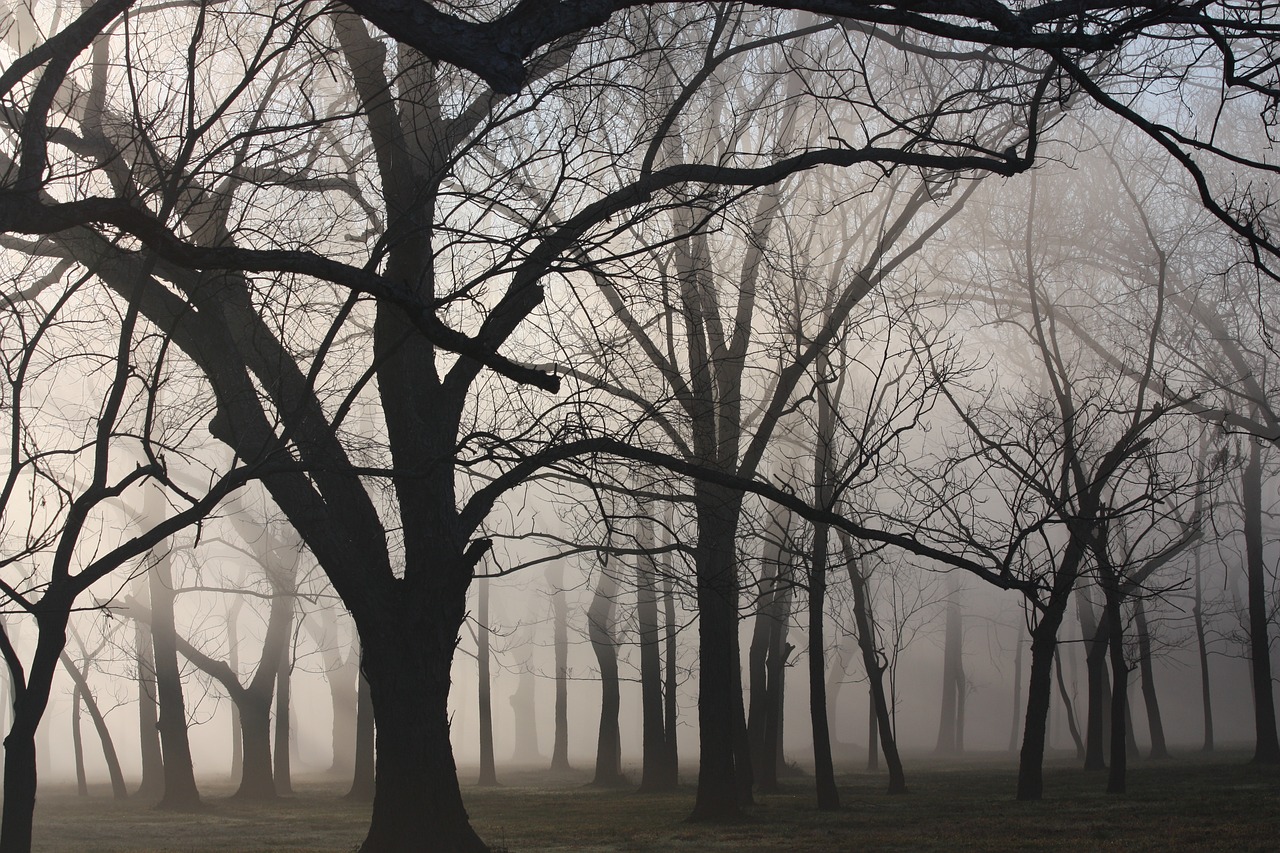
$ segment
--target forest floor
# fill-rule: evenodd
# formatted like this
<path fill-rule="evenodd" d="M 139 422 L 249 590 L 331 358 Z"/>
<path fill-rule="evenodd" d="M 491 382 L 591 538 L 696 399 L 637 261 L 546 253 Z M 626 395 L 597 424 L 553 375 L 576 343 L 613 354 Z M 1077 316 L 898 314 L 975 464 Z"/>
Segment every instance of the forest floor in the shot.
<path fill-rule="evenodd" d="M 588 773 L 508 772 L 499 788 L 464 787 L 464 795 L 475 826 L 496 852 L 579 851 L 586 853 L 659 853 L 663 851 L 1030 851 L 1272 851 L 1280 849 L 1280 769 L 1250 766 L 1247 753 L 1227 752 L 1207 756 L 1189 752 L 1167 761 L 1131 761 L 1128 795 L 1105 795 L 1106 774 L 1084 773 L 1072 758 L 1051 758 L 1046 767 L 1044 801 L 1032 804 L 1013 801 L 1016 768 L 1007 757 L 973 756 L 946 762 L 927 756 L 907 756 L 908 795 L 888 796 L 883 775 L 853 771 L 840 775 L 841 810 L 827 813 L 816 810 L 809 777 L 789 779 L 780 794 L 761 796 L 748 821 L 726 827 L 687 823 L 694 792 L 690 785 L 670 795 L 641 795 L 629 790 L 598 790 L 584 785 Z M 348 853 L 358 845 L 366 825 L 368 806 L 343 801 L 338 782 L 302 779 L 295 796 L 270 804 L 247 804 L 228 799 L 230 786 L 206 784 L 207 809 L 194 815 L 159 811 L 141 802 L 110 800 L 109 791 L 93 789 L 89 798 L 77 797 L 73 788 L 42 789 L 36 816 L 36 851 L 130 851 L 134 853 L 211 853 L 215 851 L 317 851 Z"/>

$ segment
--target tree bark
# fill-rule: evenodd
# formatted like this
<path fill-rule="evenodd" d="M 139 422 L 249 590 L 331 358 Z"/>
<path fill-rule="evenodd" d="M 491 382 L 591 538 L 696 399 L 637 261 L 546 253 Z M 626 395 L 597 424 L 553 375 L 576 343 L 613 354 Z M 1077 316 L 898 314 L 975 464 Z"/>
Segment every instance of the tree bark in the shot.
<path fill-rule="evenodd" d="M 814 540 L 809 576 L 809 623 L 808 638 L 810 713 L 814 755 L 817 803 L 819 810 L 838 810 L 840 803 L 835 781 L 827 712 L 824 622 L 829 530 L 826 525 L 815 525 Z"/>
<path fill-rule="evenodd" d="M 463 596 L 439 593 L 401 602 L 384 601 L 373 612 L 380 624 L 365 623 L 365 614 L 357 615 L 363 641 L 363 668 L 376 718 L 376 785 L 369 832 L 360 848 L 361 853 L 487 853 L 488 849 L 473 830 L 463 804 L 450 742 L 447 704 L 453 651 L 464 615 Z"/>
<path fill-rule="evenodd" d="M 736 533 L 742 497 L 740 493 L 699 482 L 694 487 L 699 539 L 695 547 L 696 595 L 699 617 L 699 655 L 700 691 L 698 703 L 700 766 L 692 821 L 735 821 L 741 819 L 743 806 L 750 803 L 752 775 L 746 741 L 738 640 L 738 611 L 739 583 L 736 558 Z"/>
<path fill-rule="evenodd" d="M 41 719 L 47 707 L 54 673 L 66 644 L 66 627 L 72 601 L 61 601 L 47 591 L 41 601 L 47 615 L 37 616 L 37 642 L 24 684 L 19 673 L 10 669 L 11 682 L 14 686 L 13 718 L 4 742 L 3 802 L 0 808 L 0 853 L 30 853 L 33 836 L 33 822 L 38 780 L 36 737 Z"/>
<path fill-rule="evenodd" d="M 752 764 L 757 785 L 762 792 L 776 792 L 779 766 L 776 730 L 770 738 L 770 726 L 776 729 L 778 715 L 775 707 L 780 698 L 779 680 L 782 676 L 785 659 L 780 654 L 786 639 L 779 639 L 789 615 L 790 581 L 783 582 L 783 544 L 787 536 L 786 513 L 776 510 L 771 515 L 763 546 L 759 597 L 748 654 L 748 706 L 747 729 Z"/>

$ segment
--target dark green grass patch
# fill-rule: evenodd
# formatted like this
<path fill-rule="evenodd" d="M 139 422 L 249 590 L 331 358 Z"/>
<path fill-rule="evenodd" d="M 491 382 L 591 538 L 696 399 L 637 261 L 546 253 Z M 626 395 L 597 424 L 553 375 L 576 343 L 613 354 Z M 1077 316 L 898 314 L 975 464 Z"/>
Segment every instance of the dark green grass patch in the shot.
<path fill-rule="evenodd" d="M 1118 797 L 1105 795 L 1105 774 L 1084 773 L 1071 761 L 1052 761 L 1046 769 L 1044 801 L 1020 804 L 1012 799 L 1016 769 L 1004 757 L 939 763 L 916 757 L 908 766 L 909 795 L 888 796 L 883 776 L 850 772 L 841 776 L 842 809 L 819 813 L 806 779 L 791 780 L 780 794 L 759 797 L 748 821 L 727 826 L 688 823 L 693 791 L 689 787 L 669 795 L 641 795 L 628 790 L 601 790 L 584 786 L 586 776 L 507 773 L 502 788 L 466 788 L 464 792 L 475 826 L 496 850 L 643 853 L 666 851 L 1009 851 L 1259 851 L 1280 849 L 1280 770 L 1247 765 L 1247 753 L 1137 763 L 1130 773 L 1130 793 Z M 205 788 L 210 808 L 197 814 L 164 813 L 139 802 L 115 803 L 100 792 L 86 800 L 63 788 L 42 792 L 37 815 L 36 850 L 154 853 L 209 853 L 213 851 L 316 851 L 350 853 L 363 835 L 369 807 L 341 799 L 342 784 L 319 782 L 297 784 L 297 796 L 264 806 L 227 800 L 228 789 Z"/>

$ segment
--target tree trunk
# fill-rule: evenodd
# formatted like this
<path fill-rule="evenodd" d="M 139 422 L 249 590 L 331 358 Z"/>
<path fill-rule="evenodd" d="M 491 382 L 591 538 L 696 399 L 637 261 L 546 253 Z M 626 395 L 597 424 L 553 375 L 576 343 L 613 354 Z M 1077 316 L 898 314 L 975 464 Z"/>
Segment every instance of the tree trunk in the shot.
<path fill-rule="evenodd" d="M 945 615 L 944 652 L 942 679 L 942 692 L 940 704 L 940 720 L 935 752 L 946 755 L 959 753 L 962 736 L 958 729 L 958 712 L 965 688 L 963 672 L 963 630 L 959 599 L 959 582 L 951 575 Z"/>
<path fill-rule="evenodd" d="M 1280 739 L 1277 735 L 1271 668 L 1269 633 L 1269 609 L 1266 588 L 1266 569 L 1262 528 L 1262 450 L 1260 440 L 1249 440 L 1250 454 L 1243 473 L 1242 491 L 1246 553 L 1251 673 L 1252 678 L 1256 744 L 1253 763 L 1280 764 Z"/>
<path fill-rule="evenodd" d="M 554 635 L 555 681 L 554 734 L 551 769 L 557 771 L 570 771 L 571 767 L 568 760 L 568 720 L 567 685 L 568 681 L 567 666 L 568 649 L 567 628 L 567 607 L 563 585 L 564 570 L 562 564 L 556 563 L 548 570 L 548 579 L 552 587 L 553 629 Z"/>
<path fill-rule="evenodd" d="M 1141 687 L 1148 718 L 1151 746 L 1149 757 L 1153 759 L 1169 758 L 1155 686 L 1149 630 L 1143 600 L 1139 597 L 1136 601 L 1135 617 L 1139 652 Z"/>
<path fill-rule="evenodd" d="M 771 793 L 777 790 L 779 771 L 779 704 L 782 700 L 781 680 L 784 673 L 786 654 L 785 633 L 790 609 L 791 585 L 789 576 L 784 581 L 783 544 L 787 537 L 787 514 L 776 510 L 772 515 L 764 538 L 759 599 L 748 656 L 748 740 L 751 750 L 751 760 L 756 782 L 762 792 Z"/>
<path fill-rule="evenodd" d="M 1086 651 L 1087 717 L 1085 737 L 1086 749 L 1084 769 L 1088 771 L 1101 771 L 1106 769 L 1106 733 L 1109 729 L 1110 689 L 1108 684 L 1106 659 L 1109 646 L 1109 634 L 1106 622 L 1097 619 L 1093 603 L 1082 589 L 1076 592 L 1078 612 Z"/>
<path fill-rule="evenodd" d="M 359 669 L 357 654 L 352 650 L 340 658 L 339 666 L 327 670 L 326 677 L 329 686 L 332 710 L 332 726 L 331 735 L 333 760 L 329 772 L 345 776 L 353 772 L 355 761 L 356 720 L 357 714 Z"/>
<path fill-rule="evenodd" d="M 228 664 L 232 673 L 238 675 L 240 671 L 238 619 L 245 600 L 242 596 L 235 596 L 233 602 L 229 605 L 227 616 Z M 238 782 L 244 776 L 243 759 L 243 734 L 238 704 L 233 701 L 230 710 L 231 738 L 231 779 Z"/>
<path fill-rule="evenodd" d="M 114 800 L 128 800 L 128 792 L 112 737 L 105 719 L 89 687 L 85 673 L 77 669 L 68 656 L 64 654 L 62 658 L 63 665 L 75 682 L 76 703 L 82 702 L 93 723 L 101 744 L 111 783 Z M 80 744 L 79 719 L 79 708 L 75 707 L 76 722 L 73 730 L 77 743 L 77 776 L 78 786 L 82 779 L 83 770 L 82 749 Z"/>
<path fill-rule="evenodd" d="M 516 764 L 525 765 L 541 764 L 542 758 L 538 748 L 536 684 L 534 675 L 526 663 L 518 678 L 517 689 L 509 699 L 514 719 L 514 746 L 511 761 Z"/>
<path fill-rule="evenodd" d="M 663 598 L 665 630 L 664 693 L 664 715 L 666 771 L 671 789 L 677 788 L 679 783 L 679 756 L 677 736 L 678 709 L 677 702 L 678 673 L 677 662 L 677 627 L 675 601 L 668 567 L 668 576 L 663 579 Z"/>
<path fill-rule="evenodd" d="M 749 804 L 752 773 L 747 749 L 738 642 L 738 607 L 739 587 L 736 557 L 736 533 L 742 494 L 700 483 L 694 486 L 699 538 L 695 547 L 696 597 L 699 616 L 699 659 L 700 691 L 698 701 L 700 758 L 697 790 L 692 821 L 735 821 L 742 817 L 742 806 Z"/>
<path fill-rule="evenodd" d="M 883 675 L 886 665 L 881 663 L 872 617 L 866 578 L 848 537 L 841 534 L 842 544 L 854 600 L 853 605 L 856 631 L 871 694 L 872 715 L 889 773 L 889 794 L 907 793 L 904 771 L 896 743 L 891 714 L 883 682 Z"/>
<path fill-rule="evenodd" d="M 1023 655 L 1024 642 L 1019 629 L 1016 644 L 1014 667 L 1014 692 L 1013 699 L 1014 703 L 1008 750 L 1016 753 L 1018 745 L 1018 725 L 1022 718 L 1021 702 Z"/>
<path fill-rule="evenodd" d="M 839 796 L 835 781 L 827 713 L 824 621 L 829 531 L 827 525 L 815 525 L 814 540 L 809 576 L 809 622 L 808 639 L 810 711 L 814 756 L 817 803 L 819 810 L 835 810 L 839 808 Z"/>
<path fill-rule="evenodd" d="M 1127 752 L 1127 682 L 1128 668 L 1124 658 L 1123 641 L 1123 623 L 1121 611 L 1121 597 L 1117 576 L 1104 560 L 1100 569 L 1105 598 L 1105 614 L 1109 631 L 1109 654 L 1112 673 L 1111 702 L 1110 765 L 1107 790 L 1110 794 L 1123 794 L 1126 788 Z"/>
<path fill-rule="evenodd" d="M 66 644 L 66 623 L 72 602 L 50 601 L 50 593 L 46 592 L 41 604 L 49 608 L 44 619 L 37 618 L 37 643 L 24 686 L 14 691 L 13 716 L 10 728 L 4 742 L 3 802 L 0 808 L 0 853 L 31 853 L 33 822 L 38 780 L 36 736 L 49 699 L 54 672 Z M 10 676 L 14 684 L 21 684 L 20 674 L 10 670 Z"/>
<path fill-rule="evenodd" d="M 73 690 L 72 701 L 71 728 L 74 763 L 77 786 L 77 795 L 81 797 L 88 797 L 87 780 L 85 770 L 81 724 L 82 691 L 78 682 Z"/>
<path fill-rule="evenodd" d="M 286 796 L 292 795 L 290 750 L 292 729 L 290 692 L 292 665 L 292 642 L 286 641 L 282 647 L 275 680 L 275 694 L 276 704 L 274 724 L 274 737 L 273 766 L 275 790 L 277 795 Z"/>
<path fill-rule="evenodd" d="M 880 751 L 879 742 L 879 721 L 877 713 L 877 707 L 875 694 L 869 687 L 868 692 L 868 745 L 866 770 L 871 771 L 878 771 Z"/>
<path fill-rule="evenodd" d="M 251 800 L 272 800 L 276 798 L 277 791 L 273 777 L 273 768 L 271 742 L 271 691 L 260 692 L 245 690 L 235 700 L 240 712 L 243 753 L 243 768 L 239 786 L 233 796 L 238 799 Z"/>
<path fill-rule="evenodd" d="M 478 662 L 479 743 L 480 763 L 478 786 L 497 786 L 493 738 L 489 602 L 489 580 L 481 577 L 477 582 L 478 592 L 477 658 Z"/>
<path fill-rule="evenodd" d="M 369 612 L 376 624 L 362 620 L 363 668 L 376 718 L 376 787 L 369 830 L 360 853 L 487 853 L 488 848 L 473 830 L 463 804 L 449 736 L 448 697 L 453 651 L 464 616 L 463 597 L 449 588 L 401 602 L 383 601 Z"/>
<path fill-rule="evenodd" d="M 639 635 L 642 721 L 642 773 L 639 790 L 645 792 L 672 790 L 675 786 L 668 765 L 662 686 L 662 668 L 659 643 L 657 572 L 653 553 L 656 543 L 651 504 L 641 504 L 636 533 L 638 550 L 648 552 L 637 555 L 637 622 Z"/>
<path fill-rule="evenodd" d="M 1055 650 L 1055 667 L 1056 679 L 1066 715 L 1069 732 L 1075 746 L 1078 760 L 1085 757 L 1086 749 L 1077 725 L 1073 702 L 1066 685 L 1062 669 L 1061 652 L 1061 644 Z"/>
<path fill-rule="evenodd" d="M 619 681 L 617 643 L 614 633 L 614 616 L 618 586 L 607 558 L 601 564 L 594 594 L 588 612 L 588 635 L 599 669 L 601 689 L 601 705 L 593 786 L 613 787 L 627 784 L 620 762 L 621 749 L 619 719 L 620 711 L 620 685 Z"/>
<path fill-rule="evenodd" d="M 176 633 L 174 622 L 174 597 L 170 551 L 157 554 L 157 560 L 149 575 L 149 588 L 151 603 L 151 629 L 154 651 L 159 716 L 157 725 L 162 746 L 164 774 L 164 792 L 158 807 L 169 809 L 192 809 L 200 806 L 200 798 L 194 777 L 183 693 L 177 658 Z M 158 519 L 149 505 L 148 513 L 154 524 Z M 149 488 L 147 498 L 157 491 Z"/>
<path fill-rule="evenodd" d="M 1202 563 L 1201 548 L 1197 545 L 1194 556 L 1195 592 L 1193 616 L 1200 670 L 1202 707 L 1203 737 L 1202 751 L 1209 752 L 1214 751 L 1214 736 L 1208 648 L 1204 620 L 1202 581 Z"/>
<path fill-rule="evenodd" d="M 158 728 L 158 713 L 154 657 L 150 627 L 141 621 L 135 621 L 135 663 L 137 675 L 141 769 L 142 777 L 135 795 L 149 799 L 162 797 L 164 789 L 164 767 Z M 145 597 L 146 587 L 143 583 L 134 587 Z"/>
<path fill-rule="evenodd" d="M 347 799 L 359 802 L 370 802 L 374 799 L 375 789 L 375 726 L 374 711 L 368 683 L 362 671 L 357 674 L 357 695 L 356 726 L 354 736 L 353 775 L 352 786 L 346 795 Z"/>

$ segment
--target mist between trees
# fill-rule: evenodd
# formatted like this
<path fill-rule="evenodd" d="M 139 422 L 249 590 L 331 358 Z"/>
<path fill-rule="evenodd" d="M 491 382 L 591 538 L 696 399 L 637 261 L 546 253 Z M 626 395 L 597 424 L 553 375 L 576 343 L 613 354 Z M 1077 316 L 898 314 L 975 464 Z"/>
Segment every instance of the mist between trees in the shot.
<path fill-rule="evenodd" d="M 200 804 L 197 775 L 233 773 L 244 799 L 288 794 L 293 772 L 330 768 L 372 804 L 364 851 L 487 851 L 467 817 L 454 750 L 490 784 L 512 763 L 594 767 L 595 783 L 663 790 L 696 777 L 695 820 L 735 820 L 798 762 L 812 771 L 818 807 L 840 808 L 835 765 L 886 762 L 890 791 L 911 788 L 900 747 L 1018 751 L 1009 797 L 1040 799 L 1042 760 L 1055 732 L 1119 794 L 1135 732 L 1151 752 L 1214 746 L 1215 724 L 1251 734 L 1258 762 L 1279 762 L 1269 641 L 1275 609 L 1275 157 L 1277 5 L 1268 3 L 614 3 L 164 3 L 101 0 L 4 6 L 0 175 L 4 471 L 0 515 L 6 739 L 0 852 L 30 850 L 37 779 L 97 766 L 100 742 L 115 793 L 188 809 Z"/>

